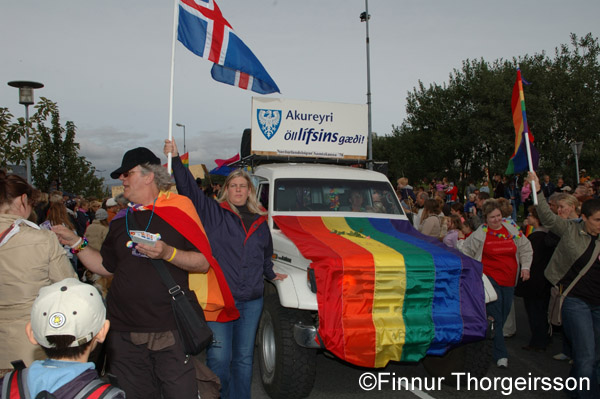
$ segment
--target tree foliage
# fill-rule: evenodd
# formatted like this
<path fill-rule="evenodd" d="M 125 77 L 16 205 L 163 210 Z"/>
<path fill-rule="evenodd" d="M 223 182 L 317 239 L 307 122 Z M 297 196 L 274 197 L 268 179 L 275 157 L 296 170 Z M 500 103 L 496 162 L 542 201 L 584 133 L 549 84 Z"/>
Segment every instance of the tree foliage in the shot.
<path fill-rule="evenodd" d="M 57 104 L 42 96 L 35 107 L 36 112 L 30 119 L 30 149 L 32 156 L 32 181 L 37 188 L 45 192 L 55 189 L 81 195 L 100 198 L 105 195 L 103 187 L 104 180 L 95 176 L 95 168 L 82 156 L 78 155 L 80 147 L 75 140 L 76 128 L 73 122 L 67 121 L 63 127 L 60 123 L 59 110 Z M 12 116 L 6 108 L 0 108 L 0 130 L 2 158 L 2 167 L 6 167 L 10 163 L 21 163 L 27 158 L 28 150 L 19 144 L 25 135 L 25 122 L 21 119 L 15 123 L 10 123 Z"/>
<path fill-rule="evenodd" d="M 501 173 L 506 169 L 508 161 L 514 150 L 514 130 L 510 103 L 517 67 L 521 69 L 523 78 L 532 83 L 524 87 L 528 124 L 535 138 L 535 145 L 541 155 L 540 170 L 553 176 L 563 175 L 573 181 L 575 177 L 574 157 L 569 142 L 584 141 L 579 164 L 594 175 L 600 174 L 599 154 L 600 136 L 597 131 L 600 124 L 600 44 L 590 33 L 580 39 L 572 33 L 570 45 L 559 45 L 552 58 L 544 53 L 488 62 L 482 59 L 464 61 L 460 70 L 456 69 L 450 74 L 448 83 L 433 83 L 427 87 L 421 82 L 408 94 L 406 110 L 407 116 L 400 126 L 394 126 L 391 136 L 375 137 L 373 145 L 375 160 L 388 160 L 391 177 L 407 176 L 412 182 L 427 178 L 439 178 L 445 176 L 454 181 L 481 180 L 487 173 Z"/>
<path fill-rule="evenodd" d="M 24 120 L 20 119 L 17 123 L 11 123 L 13 116 L 9 111 L 8 108 L 0 108 L 0 168 L 5 168 L 10 164 L 17 164 L 22 163 L 25 159 L 25 153 L 20 146 L 21 139 L 25 136 L 25 127 Z"/>

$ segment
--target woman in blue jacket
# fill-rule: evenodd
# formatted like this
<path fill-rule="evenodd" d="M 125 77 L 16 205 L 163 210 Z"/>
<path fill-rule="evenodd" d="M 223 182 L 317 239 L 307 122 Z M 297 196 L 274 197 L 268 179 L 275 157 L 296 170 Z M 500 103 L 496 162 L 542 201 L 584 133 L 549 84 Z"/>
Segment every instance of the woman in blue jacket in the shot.
<path fill-rule="evenodd" d="M 224 274 L 240 314 L 240 319 L 228 322 L 208 322 L 214 334 L 213 343 L 207 348 L 207 365 L 221 380 L 221 398 L 250 398 L 254 342 L 263 304 L 263 276 L 270 280 L 282 280 L 288 275 L 273 272 L 272 256 L 273 248 L 271 235 L 268 227 L 265 210 L 261 207 L 256 198 L 256 191 L 248 174 L 241 170 L 233 171 L 227 178 L 217 201 L 207 197 L 199 187 L 190 171 L 184 167 L 179 157 L 175 141 L 165 140 L 164 153 L 173 155 L 173 171 L 178 192 L 190 198 L 194 204 L 207 233 L 213 252 Z"/>

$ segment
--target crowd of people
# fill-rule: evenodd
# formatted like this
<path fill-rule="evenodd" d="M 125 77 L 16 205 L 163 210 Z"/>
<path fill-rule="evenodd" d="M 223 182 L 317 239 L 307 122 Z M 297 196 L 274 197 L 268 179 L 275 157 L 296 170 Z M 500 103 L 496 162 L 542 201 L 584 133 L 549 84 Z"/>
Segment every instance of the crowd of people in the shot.
<path fill-rule="evenodd" d="M 516 333 L 513 296 L 522 297 L 528 319 L 530 338 L 523 350 L 543 353 L 550 344 L 552 329 L 548 321 L 552 286 L 565 296 L 562 312 L 563 351 L 553 357 L 558 360 L 568 360 L 572 363 L 571 376 L 589 378 L 591 391 L 576 392 L 578 398 L 600 398 L 598 387 L 600 370 L 600 246 L 598 239 L 600 228 L 600 200 L 598 194 L 600 179 L 592 180 L 583 168 L 577 187 L 573 190 L 559 177 L 555 185 L 547 174 L 540 180 L 534 172 L 529 173 L 522 187 L 498 174 L 493 176 L 491 187 L 487 180 L 478 187 L 471 183 L 466 188 L 463 196 L 457 196 L 456 186 L 445 179 L 431 182 L 416 189 L 409 185 L 406 178 L 398 179 L 397 193 L 409 218 L 421 233 L 438 239 L 448 246 L 482 262 L 483 271 L 495 289 L 498 299 L 487 304 L 487 315 L 494 324 L 493 355 L 496 366 L 508 368 L 508 354 L 504 340 Z M 534 206 L 532 187 L 536 188 L 537 202 Z M 461 197 L 466 203 L 458 202 Z"/>
<path fill-rule="evenodd" d="M 263 279 L 282 280 L 288 276 L 273 272 L 271 235 L 266 223 L 265 210 L 256 200 L 256 192 L 247 173 L 238 171 L 231 174 L 217 193 L 204 193 L 178 158 L 175 142 L 167 142 L 164 147 L 174 154 L 175 178 L 180 194 L 171 193 L 171 177 L 153 152 L 142 147 L 125 152 L 121 166 L 110 175 L 123 181 L 123 196 L 99 201 L 90 201 L 56 192 L 42 196 L 21 177 L 0 172 L 0 285 L 0 342 L 6 350 L 0 351 L 0 368 L 3 374 L 10 372 L 0 383 L 26 386 L 33 398 L 45 393 L 75 394 L 97 379 L 96 367 L 114 376 L 121 390 L 111 390 L 111 397 L 148 398 L 197 398 L 199 386 L 197 381 L 198 359 L 192 359 L 185 353 L 173 311 L 171 295 L 151 263 L 160 259 L 200 318 L 206 318 L 213 333 L 213 340 L 207 349 L 207 362 L 221 388 L 213 397 L 248 398 L 250 394 L 254 340 L 262 307 Z M 68 306 L 59 304 L 51 315 L 36 316 L 36 305 L 46 288 L 60 291 L 77 291 L 73 281 L 96 285 L 99 299 L 106 295 L 106 311 L 93 320 L 71 314 Z M 189 284 L 189 273 L 203 274 L 216 267 L 225 279 L 218 296 L 222 302 L 219 317 L 204 312 Z M 91 352 L 105 341 L 103 361 L 89 362 L 97 355 Z M 20 359 L 28 366 L 28 374 L 20 374 L 21 368 L 10 362 Z M 148 242 L 133 243 L 138 234 L 150 237 Z M 35 382 L 31 375 L 43 376 L 43 382 Z M 33 322 L 36 318 L 44 319 L 42 324 Z M 232 297 L 231 304 L 221 298 Z M 50 330 L 45 323 L 58 328 Z"/>
<path fill-rule="evenodd" d="M 170 191 L 172 180 L 156 155 L 143 146 L 126 152 L 120 166 L 110 176 L 122 180 L 124 193 L 114 198 L 86 199 L 60 192 L 40 194 L 22 178 L 0 171 L 0 339 L 0 368 L 4 374 L 17 367 L 10 362 L 21 359 L 29 366 L 28 385 L 34 398 L 41 392 L 75 392 L 98 380 L 97 367 L 116 376 L 120 389 L 110 389 L 113 398 L 197 398 L 196 366 L 184 352 L 169 294 L 150 260 L 161 260 L 184 294 L 190 298 L 195 311 L 206 319 L 214 337 L 206 352 L 207 366 L 218 378 L 221 398 L 250 398 L 254 341 L 262 308 L 264 279 L 275 281 L 288 277 L 273 271 L 272 242 L 264 208 L 257 201 L 255 188 L 248 174 L 240 169 L 230 174 L 222 185 L 203 190 L 179 158 L 175 141 L 166 140 L 162 152 L 173 155 L 173 172 L 178 194 Z M 573 361 L 571 376 L 591 378 L 592 391 L 577 393 L 582 397 L 599 397 L 597 375 L 600 357 L 600 217 L 599 180 L 591 180 L 584 171 L 574 191 L 559 178 L 554 184 L 546 174 L 540 180 L 531 172 L 522 186 L 498 174 L 478 187 L 470 182 L 463 192 L 446 178 L 413 188 L 405 177 L 398 179 L 397 195 L 415 229 L 480 261 L 499 299 L 487 304 L 488 318 L 494 323 L 493 356 L 497 367 L 509 367 L 505 338 L 515 332 L 513 296 L 522 296 L 529 321 L 530 340 L 523 350 L 545 351 L 551 340 L 547 315 L 552 286 L 563 287 L 567 293 L 563 309 L 564 358 Z M 227 282 L 218 295 L 226 299 L 218 313 L 204 312 L 189 283 L 190 273 L 205 274 L 212 268 L 218 268 Z M 358 197 L 349 197 L 353 210 L 364 211 Z M 137 233 L 152 237 L 148 243 L 133 243 Z M 16 380 L 17 371 L 8 374 L 0 384 Z M 96 347 L 103 347 L 105 357 L 91 354 Z M 74 317 L 79 309 L 87 309 L 85 317 Z M 43 376 L 43 383 L 33 383 L 32 376 Z M 533 186 L 539 201 L 534 204 Z M 89 292 L 90 283 L 98 289 Z"/>
<path fill-rule="evenodd" d="M 415 228 L 427 235 L 444 238 L 448 231 L 457 230 L 456 226 L 449 230 L 450 215 L 459 215 L 462 225 L 460 231 L 467 236 L 482 223 L 482 203 L 488 199 L 495 199 L 500 201 L 504 209 L 510 211 L 502 215 L 520 224 L 528 225 L 527 215 L 530 207 L 533 203 L 533 196 L 529 182 L 525 180 L 522 186 L 517 185 L 518 178 L 510 179 L 497 173 L 491 179 L 492 184 L 485 180 L 477 186 L 470 180 L 460 194 L 458 187 L 446 178 L 421 182 L 415 188 L 408 184 L 407 177 L 402 177 L 397 180 L 397 194 L 405 211 Z M 545 174 L 540 182 L 542 192 L 556 212 L 569 219 L 579 218 L 578 210 L 583 202 L 598 197 L 600 186 L 600 179 L 591 179 L 587 174 L 586 170 L 582 168 L 579 181 L 573 190 L 560 176 L 555 183 Z M 439 217 L 439 224 L 434 222 L 430 215 L 435 211 Z M 430 201 L 425 205 L 427 200 L 436 200 L 437 207 Z"/>

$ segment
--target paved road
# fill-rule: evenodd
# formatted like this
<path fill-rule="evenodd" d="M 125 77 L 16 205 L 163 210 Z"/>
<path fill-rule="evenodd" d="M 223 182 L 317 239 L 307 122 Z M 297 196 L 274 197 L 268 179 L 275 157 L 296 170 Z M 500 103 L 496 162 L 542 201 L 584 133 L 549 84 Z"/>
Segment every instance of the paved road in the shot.
<path fill-rule="evenodd" d="M 540 353 L 528 352 L 520 349 L 528 343 L 529 333 L 526 317 L 521 298 L 516 298 L 516 306 L 518 331 L 516 336 L 506 341 L 509 353 L 509 369 L 499 369 L 493 364 L 488 374 L 489 380 L 482 381 L 483 385 L 477 389 L 472 385 L 470 390 L 465 386 L 458 390 L 452 386 L 434 384 L 436 389 L 411 392 L 405 388 L 394 387 L 391 382 L 382 384 L 381 391 L 376 388 L 371 391 L 361 390 L 359 383 L 362 373 L 391 373 L 385 378 L 400 377 L 415 377 L 417 381 L 430 385 L 437 381 L 429 377 L 421 364 L 390 364 L 384 369 L 375 370 L 358 368 L 320 354 L 317 361 L 317 375 L 314 388 L 309 397 L 310 399 L 327 398 L 345 399 L 356 398 L 401 398 L 444 399 L 465 398 L 474 399 L 505 398 L 509 392 L 509 382 L 514 386 L 517 378 L 521 377 L 532 380 L 536 377 L 553 377 L 567 378 L 570 366 L 565 362 L 553 360 L 552 355 L 561 352 L 562 340 L 560 333 L 555 335 L 551 346 L 546 352 Z M 527 389 L 520 391 L 513 389 L 510 393 L 510 398 L 565 398 L 564 393 L 553 390 L 544 391 L 540 385 L 536 391 Z M 261 384 L 258 367 L 255 363 L 252 391 L 252 398 L 268 398 Z M 486 386 L 495 377 L 503 384 L 495 388 Z"/>

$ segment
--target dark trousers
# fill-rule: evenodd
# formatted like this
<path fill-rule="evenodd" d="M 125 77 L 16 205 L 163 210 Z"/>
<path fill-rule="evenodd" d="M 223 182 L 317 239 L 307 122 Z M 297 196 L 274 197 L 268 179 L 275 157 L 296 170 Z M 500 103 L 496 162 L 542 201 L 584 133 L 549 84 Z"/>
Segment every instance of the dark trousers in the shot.
<path fill-rule="evenodd" d="M 499 286 L 494 279 L 488 276 L 489 279 L 497 293 L 498 299 L 495 301 L 488 303 L 486 306 L 487 315 L 492 317 L 494 320 L 494 325 L 495 333 L 493 341 L 494 344 L 493 353 L 494 362 L 502 358 L 508 358 L 508 353 L 504 339 L 503 332 L 503 328 L 511 309 L 514 296 L 514 287 L 509 287 Z"/>
<path fill-rule="evenodd" d="M 531 337 L 529 343 L 530 347 L 538 349 L 544 349 L 549 345 L 550 341 L 548 318 L 548 310 L 549 298 L 524 297 L 524 304 L 528 318 L 529 325 L 531 333 Z"/>
<path fill-rule="evenodd" d="M 187 361 L 183 351 L 178 333 L 174 330 L 175 344 L 159 350 L 148 349 L 148 344 L 136 345 L 131 341 L 131 332 L 110 331 L 108 337 L 108 366 L 109 372 L 117 377 L 120 388 L 124 390 L 128 399 L 136 398 L 143 399 L 198 399 L 198 391 L 194 366 L 192 360 Z"/>

